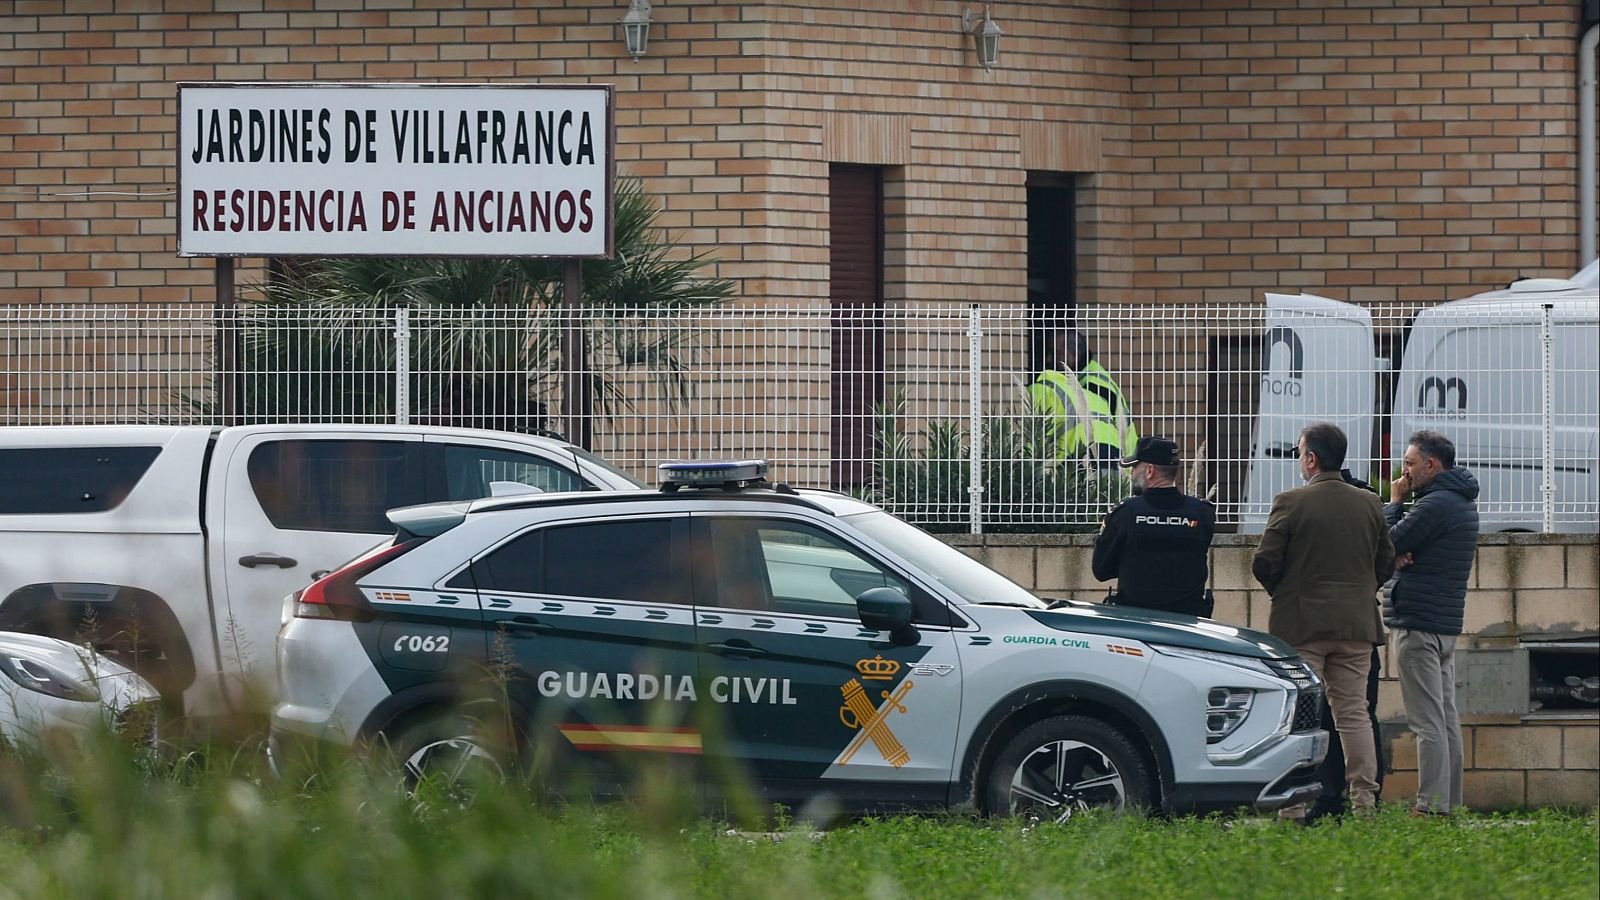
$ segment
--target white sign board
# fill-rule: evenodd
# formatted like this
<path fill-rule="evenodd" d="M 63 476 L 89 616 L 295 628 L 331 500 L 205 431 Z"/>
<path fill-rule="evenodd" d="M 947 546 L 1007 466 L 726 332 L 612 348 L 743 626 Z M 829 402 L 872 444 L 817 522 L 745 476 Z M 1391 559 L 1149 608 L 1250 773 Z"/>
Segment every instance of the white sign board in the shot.
<path fill-rule="evenodd" d="M 180 256 L 395 256 L 606 257 L 611 254 L 614 145 L 612 93 L 610 85 L 224 84 L 179 84 L 178 214 Z"/>

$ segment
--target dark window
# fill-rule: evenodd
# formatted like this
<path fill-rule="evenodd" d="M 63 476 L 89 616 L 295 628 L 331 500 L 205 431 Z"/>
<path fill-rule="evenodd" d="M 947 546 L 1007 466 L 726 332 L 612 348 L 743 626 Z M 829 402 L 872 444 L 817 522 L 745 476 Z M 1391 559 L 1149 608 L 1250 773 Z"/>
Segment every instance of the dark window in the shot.
<path fill-rule="evenodd" d="M 589 598 L 680 604 L 687 602 L 681 593 L 671 551 L 672 520 L 661 518 L 555 526 L 530 532 L 509 542 L 479 562 L 474 568 L 480 590 L 498 590 Z"/>
<path fill-rule="evenodd" d="M 392 441 L 340 440 L 290 440 L 262 444 L 251 453 L 247 470 L 255 495 L 272 524 L 279 529 L 380 534 L 394 531 L 384 514 L 390 509 L 423 502 L 419 444 Z"/>
<path fill-rule="evenodd" d="M 1207 377 L 1206 453 L 1206 481 L 1216 489 L 1212 499 L 1224 510 L 1236 509 L 1247 493 L 1250 461 L 1254 455 L 1253 442 L 1263 365 L 1262 341 L 1259 335 L 1247 337 L 1220 336 L 1209 338 Z M 1224 531 L 1236 528 L 1236 512 L 1218 516 Z"/>
<path fill-rule="evenodd" d="M 1027 283 L 1029 312 L 1038 326 L 1030 332 L 1030 366 L 1035 373 L 1046 367 L 1053 330 L 1063 326 L 1076 302 L 1077 257 L 1076 244 L 1076 195 L 1072 174 L 1029 172 L 1027 184 Z"/>
<path fill-rule="evenodd" d="M 499 548 L 476 564 L 472 569 L 479 590 L 492 590 L 525 593 L 540 593 L 543 585 L 543 531 L 533 531 L 520 536 Z"/>
<path fill-rule="evenodd" d="M 582 490 L 584 484 L 575 473 L 542 458 L 528 454 L 473 446 L 451 444 L 443 447 L 447 500 L 471 500 L 490 496 L 492 482 L 510 482 L 530 486 L 546 492 Z"/>
<path fill-rule="evenodd" d="M 685 598 L 665 595 L 673 593 L 671 542 L 672 521 L 668 519 L 640 519 L 554 527 L 546 529 L 544 594 L 640 601 L 682 603 Z"/>
<path fill-rule="evenodd" d="M 160 452 L 160 447 L 51 448 L 11 449 L 0 451 L 0 514 L 42 514 L 103 512 L 117 507 L 138 483 Z"/>
<path fill-rule="evenodd" d="M 882 324 L 884 207 L 882 170 L 876 167 L 837 165 L 830 166 L 830 227 L 829 238 L 831 323 L 832 399 L 831 418 L 832 482 L 837 488 L 865 483 L 871 472 L 873 406 L 883 400 L 884 341 Z"/>

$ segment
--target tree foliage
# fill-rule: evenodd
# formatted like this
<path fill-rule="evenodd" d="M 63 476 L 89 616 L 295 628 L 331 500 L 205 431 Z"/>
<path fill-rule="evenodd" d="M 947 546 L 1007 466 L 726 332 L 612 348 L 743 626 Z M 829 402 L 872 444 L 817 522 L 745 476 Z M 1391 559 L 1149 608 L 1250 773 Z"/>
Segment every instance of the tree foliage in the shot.
<path fill-rule="evenodd" d="M 733 294 L 731 280 L 703 277 L 707 255 L 680 253 L 677 242 L 656 223 L 660 208 L 637 179 L 619 179 L 616 192 L 613 258 L 582 261 L 582 306 L 563 308 L 563 260 L 525 258 L 330 257 L 286 265 L 256 287 L 256 300 L 241 310 L 238 323 L 240 412 L 245 420 L 319 419 L 382 420 L 393 414 L 397 355 L 394 312 L 409 309 L 410 408 L 415 422 L 531 430 L 544 428 L 564 389 L 563 330 L 570 329 L 584 340 L 593 410 L 602 416 L 628 408 L 633 398 L 618 383 L 625 372 L 645 373 L 663 398 L 682 397 L 691 335 L 679 327 L 660 327 L 684 309 L 723 302 Z"/>

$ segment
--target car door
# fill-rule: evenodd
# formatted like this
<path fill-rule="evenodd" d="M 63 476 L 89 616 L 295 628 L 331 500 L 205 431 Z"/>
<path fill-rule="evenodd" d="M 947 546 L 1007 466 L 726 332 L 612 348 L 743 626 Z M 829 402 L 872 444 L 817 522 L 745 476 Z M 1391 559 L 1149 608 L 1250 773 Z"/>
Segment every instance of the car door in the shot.
<path fill-rule="evenodd" d="M 696 617 L 702 681 L 725 726 L 727 754 L 745 762 L 773 799 L 809 797 L 825 784 L 874 800 L 942 800 L 951 772 L 961 694 L 961 672 L 946 607 L 850 538 L 812 522 L 778 516 L 705 513 L 695 517 Z M 903 644 L 860 624 L 855 595 L 874 587 L 898 589 L 914 601 L 917 623 L 917 639 Z"/>
<path fill-rule="evenodd" d="M 320 432 L 315 436 L 272 432 L 247 434 L 215 451 L 222 484 L 209 490 L 207 521 L 221 525 L 211 537 L 210 576 L 222 591 L 215 630 L 230 696 L 239 700 L 239 686 L 248 681 L 269 694 L 275 686 L 275 641 L 285 596 L 308 585 L 319 572 L 335 569 L 395 533 L 385 516 L 387 509 L 424 502 L 420 439 L 397 434 Z"/>
<path fill-rule="evenodd" d="M 580 771 L 596 779 L 595 787 L 623 786 L 631 758 L 641 754 L 664 758 L 700 755 L 703 733 L 692 717 L 696 700 L 694 628 L 684 552 L 689 524 L 686 516 L 640 514 L 547 524 L 519 533 L 472 563 L 480 604 L 490 635 L 490 665 L 503 665 L 511 674 L 508 691 L 526 717 L 526 732 L 539 754 L 582 759 Z"/>

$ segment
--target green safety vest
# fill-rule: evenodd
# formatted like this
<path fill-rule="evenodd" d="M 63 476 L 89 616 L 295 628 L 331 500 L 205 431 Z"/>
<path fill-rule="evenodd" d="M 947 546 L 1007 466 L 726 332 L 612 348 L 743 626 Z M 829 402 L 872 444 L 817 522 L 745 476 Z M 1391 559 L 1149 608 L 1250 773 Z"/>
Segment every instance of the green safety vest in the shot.
<path fill-rule="evenodd" d="M 1075 378 L 1059 370 L 1045 370 L 1029 388 L 1030 397 L 1037 411 L 1057 419 L 1064 425 L 1060 437 L 1060 458 L 1065 459 L 1081 458 L 1107 464 L 1114 460 L 1098 458 L 1114 452 L 1120 457 L 1131 456 L 1139 439 L 1127 403 L 1115 381 L 1099 363 L 1091 360 Z"/>

